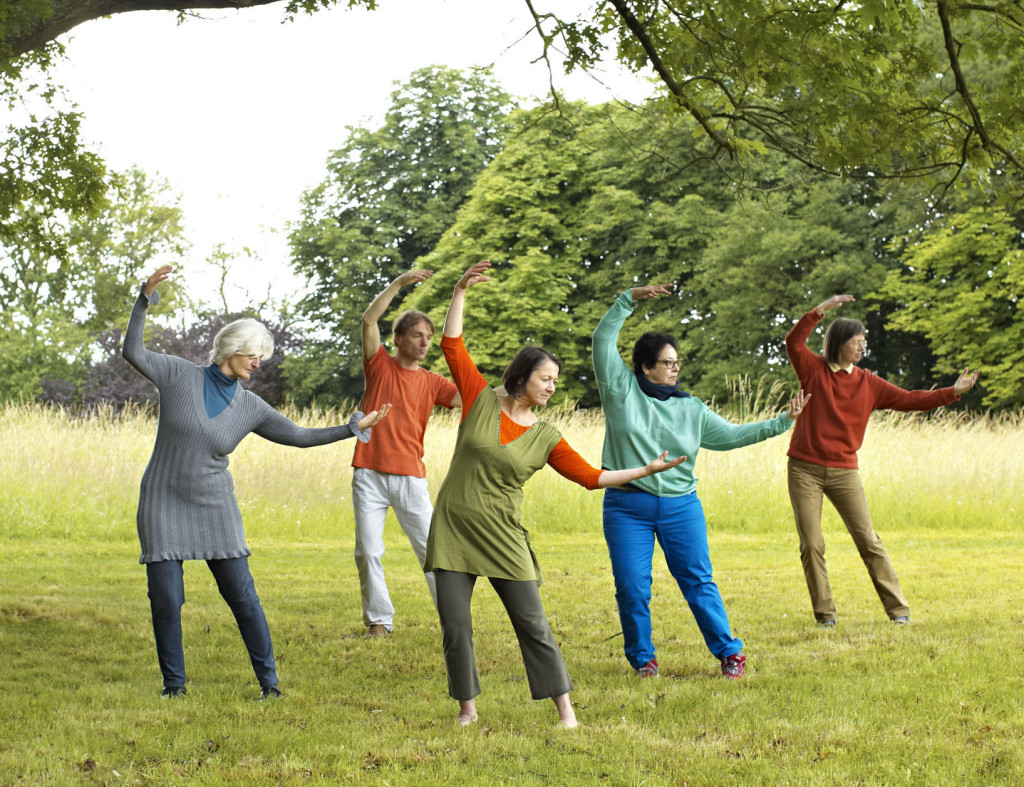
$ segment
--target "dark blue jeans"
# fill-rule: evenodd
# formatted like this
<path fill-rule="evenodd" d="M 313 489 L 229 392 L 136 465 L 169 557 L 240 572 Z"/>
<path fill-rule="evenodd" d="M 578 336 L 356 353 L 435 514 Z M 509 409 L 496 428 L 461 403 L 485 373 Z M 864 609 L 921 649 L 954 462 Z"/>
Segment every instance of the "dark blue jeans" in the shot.
<path fill-rule="evenodd" d="M 703 508 L 696 493 L 680 497 L 660 497 L 639 491 L 624 491 L 611 488 L 605 491 L 603 506 L 603 526 L 611 560 L 626 658 L 635 669 L 655 657 L 649 603 L 651 598 L 652 568 L 655 538 L 661 546 L 671 573 L 676 580 L 693 614 L 707 646 L 714 656 L 721 658 L 741 652 L 743 642 L 732 636 L 726 612 L 717 586 L 713 580 Z"/>
<path fill-rule="evenodd" d="M 269 628 L 248 567 L 247 557 L 236 558 L 206 561 L 217 583 L 219 591 L 228 604 L 234 615 L 257 678 L 262 687 L 278 683 Z M 185 602 L 182 561 L 168 560 L 146 564 L 149 595 L 159 664 L 166 689 L 184 686 L 186 680 L 180 609 Z"/>

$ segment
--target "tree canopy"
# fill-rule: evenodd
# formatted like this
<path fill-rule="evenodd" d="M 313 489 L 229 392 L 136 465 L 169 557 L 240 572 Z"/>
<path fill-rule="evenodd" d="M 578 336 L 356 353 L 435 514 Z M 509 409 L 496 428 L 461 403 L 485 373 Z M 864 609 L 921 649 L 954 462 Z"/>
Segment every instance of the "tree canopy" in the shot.
<path fill-rule="evenodd" d="M 1005 178 L 1007 172 L 1024 176 L 1024 113 L 1019 100 L 1019 86 L 1024 83 L 1024 4 L 1016 0 L 987 2 L 876 0 L 853 3 L 830 0 L 741 0 L 724 4 L 710 0 L 606 0 L 589 19 L 561 20 L 553 13 L 536 13 L 537 27 L 548 45 L 564 44 L 569 53 L 569 67 L 591 68 L 606 54 L 608 36 L 613 37 L 615 58 L 635 70 L 651 67 L 667 90 L 669 106 L 690 116 L 720 154 L 738 159 L 772 150 L 822 173 L 857 179 L 918 181 L 939 194 L 958 180 L 984 184 L 1017 200 L 1021 181 Z"/>
<path fill-rule="evenodd" d="M 308 279 L 310 292 L 300 305 L 300 315 L 311 321 L 310 345 L 300 369 L 297 360 L 290 369 L 298 399 L 305 402 L 315 396 L 335 404 L 339 397 L 356 397 L 361 390 L 360 322 L 363 313 L 375 294 L 435 247 L 481 172 L 501 147 L 511 97 L 495 84 L 489 72 L 465 73 L 442 67 L 417 70 L 391 94 L 391 104 L 379 129 L 349 128 L 346 142 L 329 156 L 325 181 L 302 196 L 302 215 L 290 231 L 294 270 Z M 407 293 L 401 293 L 392 306 L 397 311 Z"/>

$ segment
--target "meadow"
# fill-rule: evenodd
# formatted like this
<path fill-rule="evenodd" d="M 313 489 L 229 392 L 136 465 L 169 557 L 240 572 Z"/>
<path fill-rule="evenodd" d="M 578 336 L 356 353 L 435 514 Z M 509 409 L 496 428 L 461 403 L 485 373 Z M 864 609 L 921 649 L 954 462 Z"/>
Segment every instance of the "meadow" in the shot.
<path fill-rule="evenodd" d="M 460 730 L 446 689 L 437 620 L 418 567 L 397 523 L 388 524 L 386 570 L 397 613 L 395 634 L 387 640 L 364 640 L 352 547 L 351 442 L 302 451 L 248 437 L 230 459 L 252 556 L 249 560 L 273 633 L 284 698 L 259 704 L 257 686 L 233 621 L 203 563 L 187 563 L 183 619 L 189 682 L 186 698 L 162 699 L 134 521 L 139 482 L 155 435 L 155 419 L 143 412 L 75 419 L 57 410 L 10 405 L 0 411 L 0 655 L 0 784 L 225 784 L 536 785 L 903 784 L 1024 785 L 1024 615 L 1022 611 L 1024 428 L 1021 418 L 887 416 L 875 418 L 859 456 L 873 516 L 910 600 L 913 622 L 904 628 L 889 624 L 844 526 L 826 505 L 825 532 L 839 624 L 830 631 L 813 625 L 785 483 L 786 437 L 728 453 L 702 452 L 697 465 L 716 575 L 735 633 L 745 641 L 747 676 L 738 682 L 723 679 L 659 553 L 655 558 L 653 614 L 661 678 L 638 680 L 623 658 L 609 565 L 601 531 L 601 493 L 581 490 L 546 468 L 529 483 L 524 517 L 546 577 L 541 596 L 572 675 L 580 729 L 561 731 L 551 702 L 531 702 L 514 636 L 494 592 L 482 582 L 475 595 L 476 646 L 482 684 L 478 724 Z M 560 412 L 554 418 L 570 442 L 591 462 L 599 462 L 603 426 L 599 414 Z M 428 428 L 427 459 L 432 490 L 441 484 L 454 441 L 456 419 L 443 413 Z M 293 415 L 309 425 L 339 422 L 343 413 Z"/>

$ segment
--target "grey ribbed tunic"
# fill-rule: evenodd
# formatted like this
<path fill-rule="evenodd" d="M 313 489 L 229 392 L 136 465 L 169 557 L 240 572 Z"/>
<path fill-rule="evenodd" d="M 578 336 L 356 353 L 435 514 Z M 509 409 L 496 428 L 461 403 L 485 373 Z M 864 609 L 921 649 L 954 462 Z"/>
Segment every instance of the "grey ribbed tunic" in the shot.
<path fill-rule="evenodd" d="M 314 429 L 300 427 L 273 409 L 257 395 L 238 386 L 228 406 L 214 418 L 207 417 L 203 394 L 203 368 L 183 359 L 151 352 L 143 346 L 144 323 L 149 302 L 158 303 L 156 292 L 149 299 L 141 293 L 134 306 L 125 336 L 122 356 L 157 387 L 160 399 L 158 429 L 153 452 L 142 479 L 136 523 L 141 546 L 140 563 L 174 560 L 235 558 L 250 555 L 228 467 L 228 456 L 250 431 L 279 444 L 304 447 L 328 444 L 358 434 L 361 441 L 369 441 L 370 430 L 359 432 L 357 424 L 364 414 L 354 413 L 348 425 Z"/>

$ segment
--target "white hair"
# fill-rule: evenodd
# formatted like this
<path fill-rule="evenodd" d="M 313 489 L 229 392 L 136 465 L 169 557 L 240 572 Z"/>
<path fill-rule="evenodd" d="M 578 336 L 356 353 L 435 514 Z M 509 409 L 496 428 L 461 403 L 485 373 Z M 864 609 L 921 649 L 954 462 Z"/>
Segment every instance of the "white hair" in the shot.
<path fill-rule="evenodd" d="M 234 354 L 257 355 L 262 360 L 267 360 L 272 356 L 274 348 L 274 340 L 270 331 L 260 322 L 252 318 L 242 318 L 225 325 L 215 336 L 210 356 L 211 363 L 218 366 Z"/>

